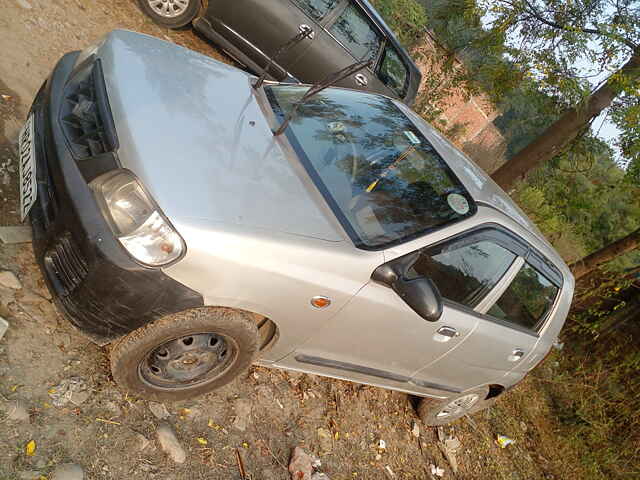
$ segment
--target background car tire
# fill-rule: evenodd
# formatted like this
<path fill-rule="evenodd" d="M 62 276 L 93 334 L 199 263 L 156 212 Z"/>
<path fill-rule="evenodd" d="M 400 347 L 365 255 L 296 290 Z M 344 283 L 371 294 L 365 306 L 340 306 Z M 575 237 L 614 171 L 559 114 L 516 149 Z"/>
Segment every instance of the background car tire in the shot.
<path fill-rule="evenodd" d="M 201 4 L 201 0 L 170 0 L 176 4 L 169 4 L 169 0 L 137 0 L 142 11 L 153 20 L 157 24 L 172 29 L 177 29 L 186 26 L 193 20 L 200 10 Z M 175 5 L 179 13 L 174 16 L 165 15 L 156 10 L 153 5 L 156 5 L 158 8 L 163 5 Z M 184 9 L 181 2 L 185 2 Z"/>
<path fill-rule="evenodd" d="M 131 394 L 147 399 L 159 401 L 176 401 L 195 397 L 219 388 L 233 380 L 251 365 L 258 351 L 258 331 L 255 318 L 249 313 L 226 308 L 205 307 L 186 311 L 164 317 L 132 332 L 119 341 L 111 350 L 110 359 L 113 378 L 120 387 Z M 158 360 L 159 352 L 167 355 L 164 366 L 157 367 L 154 363 Z M 200 376 L 185 380 L 184 376 L 188 377 L 198 372 Z M 213 367 L 206 362 L 213 362 L 218 365 Z M 186 346 L 190 338 L 192 343 Z M 222 358 L 218 351 L 222 349 Z M 178 380 L 175 375 L 182 375 Z"/>
<path fill-rule="evenodd" d="M 446 425 L 468 414 L 472 414 L 487 408 L 495 403 L 495 398 L 485 399 L 489 393 L 489 387 L 483 387 L 474 390 L 458 394 L 445 400 L 426 398 L 420 399 L 417 408 L 417 414 L 424 424 L 428 426 L 437 426 Z M 444 411 L 453 403 L 458 401 L 464 405 L 470 403 L 469 405 L 450 415 L 439 415 Z M 464 402 L 473 396 L 478 396 L 475 402 Z"/>

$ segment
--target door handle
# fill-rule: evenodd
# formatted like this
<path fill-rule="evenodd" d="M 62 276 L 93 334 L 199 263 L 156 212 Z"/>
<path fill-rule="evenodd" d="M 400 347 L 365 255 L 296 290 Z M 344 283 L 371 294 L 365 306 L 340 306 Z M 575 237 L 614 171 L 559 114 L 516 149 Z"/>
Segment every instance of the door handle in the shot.
<path fill-rule="evenodd" d="M 368 82 L 368 81 L 367 77 L 363 74 L 361 73 L 359 73 L 354 76 L 355 80 L 356 83 L 361 86 L 367 86 Z"/>
<path fill-rule="evenodd" d="M 513 350 L 513 351 L 508 357 L 508 361 L 512 362 L 516 362 L 522 359 L 525 353 L 524 350 L 520 349 L 521 348 L 517 348 Z"/>
<path fill-rule="evenodd" d="M 435 341 L 442 343 L 450 341 L 452 338 L 460 336 L 460 334 L 455 328 L 448 326 L 443 326 L 437 330 L 433 337 Z"/>
<path fill-rule="evenodd" d="M 310 32 L 307 36 L 307 38 L 312 39 L 314 38 L 315 34 L 313 30 L 309 25 L 305 24 L 300 24 L 298 27 L 299 32 L 302 33 L 306 32 Z"/>

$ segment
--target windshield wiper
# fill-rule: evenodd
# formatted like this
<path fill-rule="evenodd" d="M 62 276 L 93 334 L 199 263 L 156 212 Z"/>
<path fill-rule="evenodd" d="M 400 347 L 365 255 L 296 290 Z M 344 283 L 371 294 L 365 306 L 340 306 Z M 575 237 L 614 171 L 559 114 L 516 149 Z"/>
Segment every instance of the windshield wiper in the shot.
<path fill-rule="evenodd" d="M 309 28 L 303 30 L 277 49 L 273 56 L 270 57 L 269 61 L 262 71 L 259 77 L 253 86 L 254 90 L 260 88 L 265 80 L 271 67 L 275 62 L 279 58 L 304 39 L 313 35 L 313 30 Z"/>
<path fill-rule="evenodd" d="M 359 61 L 327 76 L 320 82 L 310 87 L 300 99 L 293 105 L 280 126 L 274 133 L 274 136 L 277 136 L 284 132 L 291 120 L 297 112 L 298 108 L 314 95 L 327 88 L 368 66 L 372 65 L 372 60 L 365 61 Z"/>
<path fill-rule="evenodd" d="M 404 150 L 401 154 L 386 167 L 384 169 L 377 179 L 372 182 L 366 189 L 366 192 L 371 192 L 378 184 L 382 180 L 393 170 L 396 168 L 400 161 L 401 161 L 407 157 L 416 149 L 416 145 L 411 145 Z"/>

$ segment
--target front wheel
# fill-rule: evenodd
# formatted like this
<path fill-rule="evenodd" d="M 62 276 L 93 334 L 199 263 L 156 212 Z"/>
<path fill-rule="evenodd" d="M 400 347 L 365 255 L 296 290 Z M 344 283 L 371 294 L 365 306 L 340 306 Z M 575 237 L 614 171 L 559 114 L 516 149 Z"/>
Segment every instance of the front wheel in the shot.
<path fill-rule="evenodd" d="M 440 400 L 428 398 L 422 398 L 418 404 L 417 411 L 419 417 L 426 426 L 440 426 L 448 424 L 468 414 L 472 414 L 485 409 L 494 403 L 495 399 L 491 398 L 487 399 L 489 392 L 489 387 L 483 387 L 462 393 L 444 400 Z"/>
<path fill-rule="evenodd" d="M 160 401 L 174 401 L 188 399 L 220 388 L 248 369 L 258 352 L 258 332 L 254 317 L 247 313 L 226 308 L 205 307 L 169 315 L 135 330 L 118 342 L 111 351 L 111 368 L 114 380 L 125 390 L 142 398 Z"/>
<path fill-rule="evenodd" d="M 146 14 L 156 23 L 167 28 L 175 29 L 183 27 L 191 22 L 198 13 L 201 0 L 138 0 L 141 9 Z"/>

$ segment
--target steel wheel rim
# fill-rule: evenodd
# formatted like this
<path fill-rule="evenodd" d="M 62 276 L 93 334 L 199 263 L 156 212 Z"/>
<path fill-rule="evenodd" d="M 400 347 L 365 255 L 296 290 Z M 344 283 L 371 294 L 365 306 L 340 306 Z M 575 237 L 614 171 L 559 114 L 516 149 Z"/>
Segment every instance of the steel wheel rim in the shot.
<path fill-rule="evenodd" d="M 478 394 L 469 394 L 458 398 L 454 400 L 445 406 L 437 415 L 438 418 L 448 418 L 456 416 L 461 416 L 470 410 L 477 402 L 480 398 Z"/>
<path fill-rule="evenodd" d="M 147 0 L 150 7 L 155 13 L 165 18 L 174 18 L 183 14 L 187 10 L 190 0 Z"/>
<path fill-rule="evenodd" d="M 138 366 L 138 375 L 146 383 L 156 388 L 177 390 L 188 388 L 217 379 L 227 372 L 238 356 L 237 344 L 229 337 L 211 332 L 190 334 L 175 338 L 167 341 L 148 352 Z"/>

